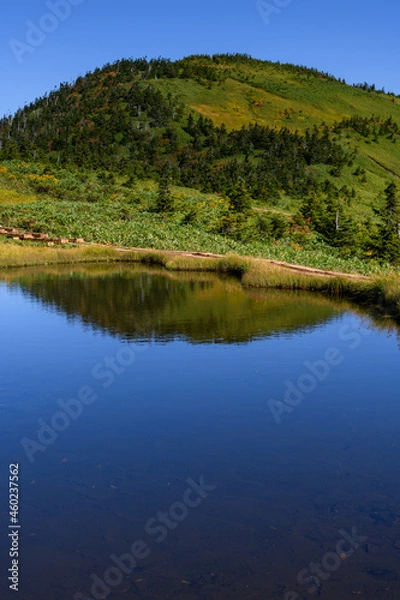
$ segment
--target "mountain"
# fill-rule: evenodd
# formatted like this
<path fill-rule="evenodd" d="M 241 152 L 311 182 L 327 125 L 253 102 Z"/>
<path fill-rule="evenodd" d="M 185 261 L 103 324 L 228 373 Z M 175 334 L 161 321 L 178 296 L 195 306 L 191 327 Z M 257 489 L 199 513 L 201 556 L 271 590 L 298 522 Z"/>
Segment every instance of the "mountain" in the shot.
<path fill-rule="evenodd" d="M 160 179 L 174 184 L 229 197 L 239 214 L 252 207 L 268 208 L 286 215 L 299 215 L 334 245 L 346 245 L 361 227 L 367 237 L 384 209 L 384 193 L 389 181 L 396 181 L 400 175 L 400 97 L 374 89 L 373 85 L 350 86 L 328 74 L 304 67 L 257 60 L 245 55 L 190 56 L 174 62 L 164 59 L 121 60 L 78 78 L 74 83 L 62 83 L 59 88 L 0 121 L 0 161 L 35 161 L 52 167 L 96 171 L 104 177 L 125 176 L 132 182 L 142 179 Z"/>

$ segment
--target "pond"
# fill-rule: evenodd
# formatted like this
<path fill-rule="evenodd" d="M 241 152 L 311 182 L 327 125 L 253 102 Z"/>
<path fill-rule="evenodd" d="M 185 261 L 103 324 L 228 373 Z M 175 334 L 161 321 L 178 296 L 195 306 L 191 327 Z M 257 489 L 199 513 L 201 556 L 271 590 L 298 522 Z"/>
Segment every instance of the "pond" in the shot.
<path fill-rule="evenodd" d="M 347 303 L 303 293 L 245 289 L 235 280 L 207 274 L 174 273 L 141 267 L 95 266 L 48 268 L 7 272 L 0 281 L 2 360 L 0 387 L 3 530 L 1 598 L 32 600 L 158 599 L 163 600 L 298 600 L 306 598 L 387 600 L 400 598 L 400 463 L 399 334 L 389 319 L 379 323 Z M 8 513 L 9 464 L 18 488 L 19 516 Z M 9 588 L 18 580 L 19 595 Z"/>

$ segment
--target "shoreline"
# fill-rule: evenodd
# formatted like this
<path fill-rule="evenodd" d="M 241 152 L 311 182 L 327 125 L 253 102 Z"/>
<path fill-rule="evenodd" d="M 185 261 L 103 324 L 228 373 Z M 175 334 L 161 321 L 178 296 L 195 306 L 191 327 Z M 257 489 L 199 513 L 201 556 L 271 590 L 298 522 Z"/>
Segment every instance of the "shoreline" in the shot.
<path fill-rule="evenodd" d="M 237 278 L 244 287 L 264 289 L 301 290 L 321 293 L 329 297 L 347 299 L 377 314 L 390 317 L 400 323 L 400 274 L 369 276 L 323 270 L 269 259 L 240 256 L 235 254 L 221 255 L 202 252 L 160 250 L 141 248 L 121 248 L 98 244 L 83 244 L 73 247 L 55 247 L 19 245 L 12 242 L 0 245 L 0 273 L 19 268 L 58 265 L 72 265 L 96 263 L 138 263 L 160 266 L 170 271 L 209 272 L 228 274 Z"/>
<path fill-rule="evenodd" d="M 64 253 L 72 250 L 76 252 L 83 248 L 111 250 L 116 253 L 115 257 L 111 258 L 107 256 L 107 260 L 113 260 L 116 262 L 141 262 L 140 258 L 132 260 L 131 255 L 127 260 L 118 258 L 118 253 L 145 255 L 151 260 L 151 254 L 161 254 L 166 257 L 176 258 L 177 257 L 185 257 L 191 259 L 210 259 L 219 260 L 231 256 L 238 256 L 244 260 L 255 260 L 264 262 L 271 265 L 275 265 L 288 270 L 311 275 L 331 277 L 343 277 L 358 280 L 370 280 L 372 276 L 368 276 L 360 274 L 329 270 L 306 266 L 273 259 L 252 257 L 233 254 L 231 255 L 216 254 L 207 252 L 195 251 L 165 250 L 159 250 L 151 248 L 143 248 L 137 247 L 127 248 L 98 243 L 79 242 L 78 244 L 71 243 L 67 247 L 68 241 L 57 248 L 37 245 L 24 248 L 33 250 L 24 254 L 32 254 L 37 257 L 43 254 L 46 262 L 38 262 L 38 258 L 18 260 L 14 263 L 12 261 L 6 264 L 2 260 L 1 251 L 0 254 L 0 269 L 49 264 L 62 264 L 59 258 L 60 251 Z M 75 263 L 72 253 L 68 255 L 70 259 L 65 264 Z M 89 262 L 86 256 L 82 256 L 81 261 L 85 262 Z M 100 258 L 94 258 L 96 263 Z"/>

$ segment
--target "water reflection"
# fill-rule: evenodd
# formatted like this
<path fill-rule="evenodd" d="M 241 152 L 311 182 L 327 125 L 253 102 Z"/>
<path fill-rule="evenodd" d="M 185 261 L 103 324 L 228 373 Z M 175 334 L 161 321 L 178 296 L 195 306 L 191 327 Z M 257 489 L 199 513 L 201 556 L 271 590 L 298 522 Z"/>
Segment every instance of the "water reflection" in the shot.
<path fill-rule="evenodd" d="M 71 319 L 78 319 L 93 328 L 129 339 L 186 339 L 192 342 L 214 342 L 237 343 L 268 336 L 309 329 L 334 318 L 346 308 L 321 296 L 302 293 L 287 293 L 274 290 L 264 291 L 245 290 L 237 280 L 206 274 L 169 273 L 164 270 L 150 269 L 139 266 L 127 267 L 104 266 L 44 269 L 40 272 L 26 270 L 8 277 L 10 286 L 22 290 L 27 296 L 64 313 Z"/>

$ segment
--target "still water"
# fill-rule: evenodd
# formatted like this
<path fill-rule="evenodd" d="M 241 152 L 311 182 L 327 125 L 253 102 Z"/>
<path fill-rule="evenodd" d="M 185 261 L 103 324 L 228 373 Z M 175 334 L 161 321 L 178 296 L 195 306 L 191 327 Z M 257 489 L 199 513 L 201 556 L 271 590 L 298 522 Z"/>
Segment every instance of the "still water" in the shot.
<path fill-rule="evenodd" d="M 192 276 L 142 268 L 96 267 L 59 268 L 7 273 L 0 282 L 1 353 L 0 410 L 2 493 L 1 598 L 27 600 L 141 599 L 146 600 L 298 600 L 307 598 L 388 600 L 400 598 L 400 426 L 398 330 L 388 321 L 380 324 L 346 304 L 307 294 L 244 290 L 237 282 L 205 274 Z M 19 464 L 18 594 L 10 590 L 6 572 L 11 567 L 8 502 L 9 464 Z"/>

